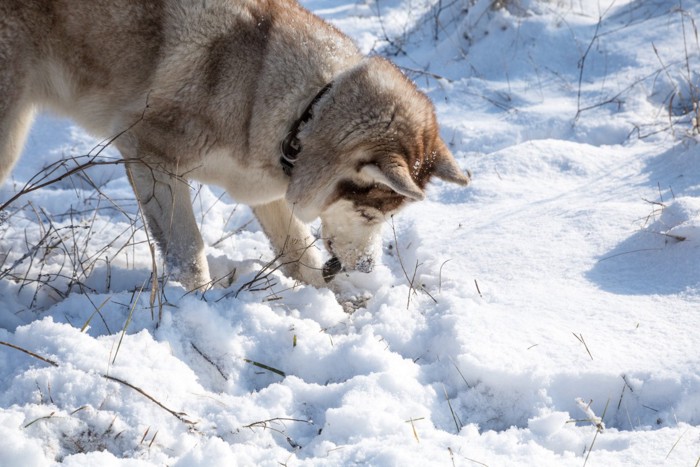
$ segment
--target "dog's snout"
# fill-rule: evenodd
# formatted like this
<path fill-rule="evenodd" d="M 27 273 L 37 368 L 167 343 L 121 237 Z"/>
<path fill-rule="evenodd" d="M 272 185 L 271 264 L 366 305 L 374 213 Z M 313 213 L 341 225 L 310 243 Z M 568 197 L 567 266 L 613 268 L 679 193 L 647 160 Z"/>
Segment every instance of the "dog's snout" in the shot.
<path fill-rule="evenodd" d="M 337 257 L 333 257 L 327 261 L 323 267 L 322 272 L 323 278 L 326 283 L 330 282 L 342 269 L 342 265 Z"/>

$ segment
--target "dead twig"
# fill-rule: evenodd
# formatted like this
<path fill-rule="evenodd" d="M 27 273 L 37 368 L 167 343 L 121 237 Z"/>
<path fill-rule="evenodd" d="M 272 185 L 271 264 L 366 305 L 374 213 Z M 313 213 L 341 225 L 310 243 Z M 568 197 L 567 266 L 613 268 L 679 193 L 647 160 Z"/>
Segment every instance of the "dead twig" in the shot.
<path fill-rule="evenodd" d="M 295 450 L 303 448 L 302 446 L 296 442 L 282 430 L 271 426 L 274 423 L 279 423 L 284 426 L 283 422 L 287 421 L 292 422 L 298 422 L 310 424 L 313 424 L 313 421 L 300 419 L 288 418 L 280 418 L 280 417 L 256 422 L 243 426 L 249 429 L 260 428 L 274 432 L 284 436 L 289 445 Z"/>
<path fill-rule="evenodd" d="M 58 363 L 50 359 L 41 356 L 35 353 L 10 343 L 2 341 L 0 341 L 0 345 L 3 345 L 14 349 L 22 352 L 37 359 L 49 364 L 55 367 L 59 367 Z"/>
<path fill-rule="evenodd" d="M 193 426 L 197 423 L 186 418 L 187 414 L 183 412 L 177 412 L 167 407 L 160 402 L 152 396 L 147 393 L 142 389 L 124 380 L 109 375 L 103 374 L 102 377 L 108 380 L 114 381 L 132 389 L 145 397 L 157 405 L 161 408 L 169 413 L 182 422 L 188 425 Z"/>
<path fill-rule="evenodd" d="M 228 378 L 224 372 L 219 365 L 214 362 L 211 358 L 203 352 L 192 342 L 191 343 L 192 348 L 210 364 L 215 368 L 222 377 L 224 380 L 228 381 Z"/>

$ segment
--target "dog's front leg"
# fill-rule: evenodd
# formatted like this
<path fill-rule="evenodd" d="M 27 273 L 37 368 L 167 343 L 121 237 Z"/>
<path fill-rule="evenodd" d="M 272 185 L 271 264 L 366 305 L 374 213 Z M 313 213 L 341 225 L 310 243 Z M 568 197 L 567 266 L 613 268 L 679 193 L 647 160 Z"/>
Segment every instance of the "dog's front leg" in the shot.
<path fill-rule="evenodd" d="M 281 199 L 270 203 L 253 207 L 254 212 L 264 231 L 270 240 L 285 273 L 291 277 L 313 286 L 318 287 L 326 286 L 322 276 L 322 259 L 314 238 L 307 225 L 300 221 L 293 213 L 285 199 Z"/>
<path fill-rule="evenodd" d="M 193 213 L 188 182 L 177 175 L 174 171 L 162 166 L 149 165 L 141 161 L 128 161 L 127 166 L 127 173 L 146 220 L 149 231 L 156 241 L 161 252 L 165 257 L 169 273 L 189 290 L 202 289 L 209 285 L 210 279 L 208 264 L 204 252 L 204 244 Z"/>

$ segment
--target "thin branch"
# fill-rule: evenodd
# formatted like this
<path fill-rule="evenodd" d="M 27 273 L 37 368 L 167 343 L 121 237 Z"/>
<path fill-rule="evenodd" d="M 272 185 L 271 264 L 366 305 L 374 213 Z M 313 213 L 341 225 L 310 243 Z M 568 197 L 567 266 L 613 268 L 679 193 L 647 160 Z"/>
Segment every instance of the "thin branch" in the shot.
<path fill-rule="evenodd" d="M 55 367 L 59 367 L 58 363 L 50 359 L 41 356 L 35 353 L 15 345 L 4 341 L 0 341 L 0 345 L 3 345 L 15 349 L 51 365 Z"/>
<path fill-rule="evenodd" d="M 192 348 L 210 364 L 217 370 L 224 380 L 228 381 L 228 378 L 224 372 L 219 365 L 214 362 L 211 358 L 200 350 L 194 343 L 195 342 L 191 342 L 191 344 Z"/>
<path fill-rule="evenodd" d="M 183 412 L 177 412 L 170 409 L 141 389 L 126 381 L 109 375 L 103 374 L 102 377 L 109 380 L 119 383 L 130 388 L 139 393 L 169 413 L 182 422 L 188 425 L 193 426 L 197 423 L 186 418 L 187 414 Z"/>

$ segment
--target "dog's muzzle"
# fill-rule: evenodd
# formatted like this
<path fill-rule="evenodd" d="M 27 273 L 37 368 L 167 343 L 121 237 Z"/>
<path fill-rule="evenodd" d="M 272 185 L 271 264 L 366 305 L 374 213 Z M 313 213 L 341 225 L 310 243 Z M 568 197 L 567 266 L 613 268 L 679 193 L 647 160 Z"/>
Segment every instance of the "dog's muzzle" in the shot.
<path fill-rule="evenodd" d="M 322 270 L 323 279 L 327 283 L 331 281 L 338 273 L 345 269 L 338 258 L 334 256 L 325 263 Z M 372 272 L 374 265 L 374 261 L 372 257 L 367 256 L 358 261 L 354 269 L 360 272 L 367 273 Z"/>
<path fill-rule="evenodd" d="M 330 282 L 342 269 L 342 265 L 337 257 L 333 257 L 327 261 L 323 267 L 322 272 L 323 278 L 326 283 Z"/>

